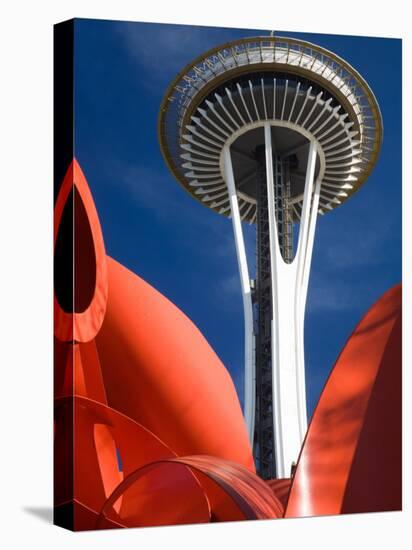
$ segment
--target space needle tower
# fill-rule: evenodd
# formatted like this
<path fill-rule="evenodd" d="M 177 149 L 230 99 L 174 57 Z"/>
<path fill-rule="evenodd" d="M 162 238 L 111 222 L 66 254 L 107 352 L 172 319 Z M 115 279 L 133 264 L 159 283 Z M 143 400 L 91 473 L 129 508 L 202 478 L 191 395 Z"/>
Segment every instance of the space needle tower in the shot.
<path fill-rule="evenodd" d="M 167 89 L 159 114 L 159 136 L 162 153 L 169 168 L 181 185 L 199 202 L 232 220 L 243 300 L 245 334 L 244 365 L 245 382 L 244 415 L 259 475 L 264 479 L 289 477 L 307 429 L 304 346 L 304 314 L 317 216 L 329 213 L 355 193 L 368 177 L 377 159 L 382 139 L 382 123 L 378 104 L 369 86 L 357 71 L 337 55 L 319 46 L 297 39 L 269 35 L 235 40 L 209 50 L 184 67 Z M 254 279 L 250 277 L 241 222 L 256 225 L 256 260 Z"/>

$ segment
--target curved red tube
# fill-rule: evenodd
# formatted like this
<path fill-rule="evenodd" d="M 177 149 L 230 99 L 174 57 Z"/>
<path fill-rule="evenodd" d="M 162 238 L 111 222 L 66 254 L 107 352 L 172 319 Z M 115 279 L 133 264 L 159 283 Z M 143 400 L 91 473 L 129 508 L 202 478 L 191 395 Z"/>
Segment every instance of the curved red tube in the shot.
<path fill-rule="evenodd" d="M 283 507 L 265 482 L 245 468 L 235 463 L 229 461 L 207 456 L 189 456 L 159 460 L 145 465 L 128 476 L 113 492 L 102 508 L 97 527 L 103 527 L 106 519 L 118 521 L 117 514 L 113 514 L 113 508 L 119 498 L 123 497 L 141 481 L 145 476 L 166 465 L 174 465 L 174 468 L 159 476 L 162 491 L 159 495 L 158 502 L 161 510 L 162 495 L 171 489 L 168 485 L 182 466 L 188 467 L 201 475 L 200 482 L 203 486 L 204 476 L 215 483 L 224 497 L 231 499 L 238 509 L 234 517 L 232 507 L 228 506 L 223 516 L 219 520 L 226 521 L 241 519 L 262 519 L 279 518 L 283 516 Z M 180 488 L 176 487 L 173 493 L 172 499 L 179 496 Z M 135 492 L 134 502 L 138 501 L 139 492 Z M 214 511 L 213 505 L 211 510 L 213 518 Z"/>
<path fill-rule="evenodd" d="M 398 285 L 384 294 L 368 312 L 359 324 L 343 349 L 322 392 L 307 433 L 298 462 L 285 515 L 287 517 L 395 510 L 401 509 L 401 304 L 401 286 Z"/>

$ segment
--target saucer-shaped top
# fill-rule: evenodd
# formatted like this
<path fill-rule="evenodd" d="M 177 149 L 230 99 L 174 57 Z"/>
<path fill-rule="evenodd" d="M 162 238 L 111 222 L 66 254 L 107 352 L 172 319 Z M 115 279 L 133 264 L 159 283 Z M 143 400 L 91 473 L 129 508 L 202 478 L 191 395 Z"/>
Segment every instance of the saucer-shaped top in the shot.
<path fill-rule="evenodd" d="M 272 137 L 277 152 L 284 158 L 290 158 L 292 185 L 291 198 L 295 220 L 299 220 L 303 198 L 302 192 L 307 150 L 309 140 L 316 140 L 323 167 L 319 176 L 322 180 L 319 213 L 331 210 L 356 191 L 368 177 L 376 161 L 382 141 L 382 120 L 378 104 L 369 86 L 353 67 L 333 53 L 316 45 L 293 38 L 262 36 L 233 41 L 207 51 L 187 65 L 176 77 L 167 90 L 160 109 L 158 130 L 161 149 L 167 165 L 177 179 L 191 195 L 219 213 L 230 215 L 230 205 L 223 174 L 222 152 L 225 145 L 230 144 L 242 220 L 254 223 L 256 216 L 256 200 L 254 191 L 253 172 L 254 163 L 253 152 L 263 141 L 263 125 L 268 122 L 273 126 Z"/>

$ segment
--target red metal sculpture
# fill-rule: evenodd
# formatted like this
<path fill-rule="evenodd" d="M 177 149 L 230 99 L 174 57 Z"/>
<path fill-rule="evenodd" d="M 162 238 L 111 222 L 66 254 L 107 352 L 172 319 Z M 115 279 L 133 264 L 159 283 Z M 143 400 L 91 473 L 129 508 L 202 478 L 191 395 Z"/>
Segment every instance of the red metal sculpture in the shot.
<path fill-rule="evenodd" d="M 74 159 L 64 179 L 56 202 L 54 235 L 56 264 L 55 291 L 55 522 L 75 530 L 284 517 L 395 509 L 401 508 L 400 407 L 401 394 L 400 319 L 401 303 L 399 286 L 386 293 L 366 315 L 346 345 L 323 390 L 305 440 L 293 479 L 263 481 L 257 476 L 240 405 L 229 373 L 195 325 L 173 304 L 143 280 L 106 255 L 97 213 L 83 172 Z M 65 261 L 72 251 L 73 275 L 66 280 L 61 274 L 70 272 Z"/>
<path fill-rule="evenodd" d="M 349 339 L 327 381 L 315 410 L 304 441 L 294 477 L 286 511 L 287 517 L 395 510 L 401 509 L 401 323 L 401 288 L 399 284 L 385 293 L 363 318 Z"/>

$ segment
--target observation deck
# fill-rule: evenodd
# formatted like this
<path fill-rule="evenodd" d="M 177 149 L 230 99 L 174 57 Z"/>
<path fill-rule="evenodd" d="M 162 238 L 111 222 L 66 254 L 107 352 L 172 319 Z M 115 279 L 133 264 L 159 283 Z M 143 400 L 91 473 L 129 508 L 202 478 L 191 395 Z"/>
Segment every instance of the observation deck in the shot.
<path fill-rule="evenodd" d="M 309 141 L 316 139 L 318 154 L 324 161 L 318 212 L 323 214 L 337 207 L 359 188 L 369 175 L 377 159 L 382 139 L 382 119 L 377 102 L 369 86 L 353 67 L 333 53 L 316 45 L 293 38 L 262 36 L 232 41 L 212 49 L 198 57 L 181 71 L 169 86 L 161 106 L 158 126 L 161 149 L 168 166 L 177 179 L 192 196 L 218 213 L 230 216 L 230 202 L 224 179 L 222 152 L 225 145 L 231 144 L 241 219 L 250 223 L 256 222 L 256 182 L 252 180 L 255 169 L 254 149 L 264 142 L 262 125 L 269 120 L 274 127 L 272 132 L 277 152 L 282 158 L 291 157 L 290 182 L 291 187 L 290 202 L 293 221 L 298 221 L 302 214 L 304 175 Z"/>

